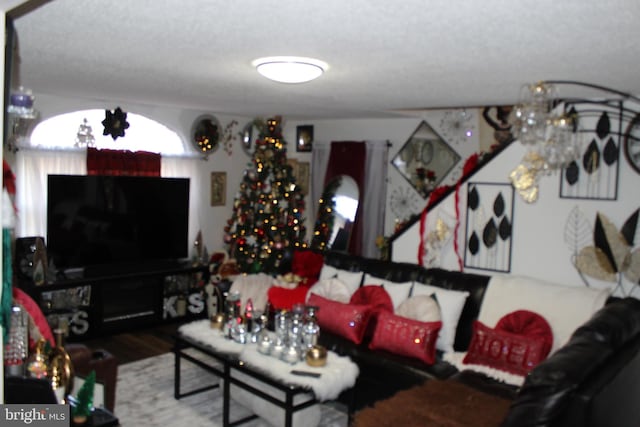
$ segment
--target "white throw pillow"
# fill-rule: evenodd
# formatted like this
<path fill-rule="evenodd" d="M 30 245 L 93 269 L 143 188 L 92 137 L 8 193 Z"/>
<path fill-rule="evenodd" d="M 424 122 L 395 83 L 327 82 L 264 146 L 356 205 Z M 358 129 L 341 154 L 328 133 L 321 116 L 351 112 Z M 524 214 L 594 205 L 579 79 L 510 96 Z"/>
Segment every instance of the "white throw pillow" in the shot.
<path fill-rule="evenodd" d="M 397 315 L 422 322 L 432 322 L 441 321 L 441 313 L 439 305 L 433 297 L 426 295 L 419 295 L 415 296 L 408 297 L 403 303 L 402 302 L 396 311 Z"/>
<path fill-rule="evenodd" d="M 319 280 L 332 278 L 337 277 L 337 270 L 336 268 L 332 266 L 324 263 L 319 276 Z"/>
<path fill-rule="evenodd" d="M 453 348 L 458 324 L 464 305 L 469 294 L 467 291 L 455 291 L 415 282 L 414 285 L 412 295 L 435 295 L 441 311 L 442 327 L 436 344 L 436 348 L 444 352 L 454 352 Z"/>
<path fill-rule="evenodd" d="M 399 306 L 400 304 L 408 298 L 412 288 L 413 282 L 394 282 L 373 276 L 366 272 L 364 279 L 364 285 L 380 285 L 385 289 L 391 298 L 395 311 Z"/>
<path fill-rule="evenodd" d="M 350 290 L 339 278 L 330 278 L 326 279 L 321 279 L 312 286 L 307 293 L 305 302 L 307 301 L 312 293 L 321 296 L 325 298 L 343 303 L 349 303 L 351 296 Z"/>
<path fill-rule="evenodd" d="M 337 269 L 337 278 L 341 280 L 342 282 L 346 284 L 350 291 L 350 295 L 353 295 L 356 291 L 361 285 L 362 279 L 364 273 L 360 271 L 358 272 L 354 272 L 346 270 Z"/>

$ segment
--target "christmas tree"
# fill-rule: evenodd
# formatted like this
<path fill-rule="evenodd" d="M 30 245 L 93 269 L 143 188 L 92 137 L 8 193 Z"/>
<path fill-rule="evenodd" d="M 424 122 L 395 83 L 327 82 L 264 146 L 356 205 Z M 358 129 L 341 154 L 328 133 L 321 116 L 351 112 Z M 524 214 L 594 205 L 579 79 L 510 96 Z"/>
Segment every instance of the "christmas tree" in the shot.
<path fill-rule="evenodd" d="M 279 272 L 293 250 L 297 248 L 305 247 L 304 238 L 306 231 L 304 224 L 304 196 L 300 187 L 296 185 L 291 166 L 287 162 L 286 145 L 281 132 L 281 121 L 278 117 L 266 121 L 258 120 L 254 123 L 260 134 L 255 143 L 255 151 L 251 163 L 244 173 L 240 188 L 234 199 L 232 216 L 226 223 L 224 239 L 230 257 L 235 258 L 241 271 L 247 273 L 265 272 L 269 274 Z"/>

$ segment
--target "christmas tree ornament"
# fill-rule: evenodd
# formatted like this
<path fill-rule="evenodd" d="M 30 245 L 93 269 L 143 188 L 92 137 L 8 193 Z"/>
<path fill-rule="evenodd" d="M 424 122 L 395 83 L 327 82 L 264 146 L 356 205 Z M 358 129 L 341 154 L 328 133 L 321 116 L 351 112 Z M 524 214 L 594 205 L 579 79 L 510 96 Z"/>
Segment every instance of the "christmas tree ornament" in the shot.
<path fill-rule="evenodd" d="M 41 337 L 36 343 L 34 350 L 29 356 L 27 360 L 26 367 L 26 372 L 27 376 L 34 378 L 46 378 L 48 366 L 47 361 L 46 347 L 47 341 Z"/>

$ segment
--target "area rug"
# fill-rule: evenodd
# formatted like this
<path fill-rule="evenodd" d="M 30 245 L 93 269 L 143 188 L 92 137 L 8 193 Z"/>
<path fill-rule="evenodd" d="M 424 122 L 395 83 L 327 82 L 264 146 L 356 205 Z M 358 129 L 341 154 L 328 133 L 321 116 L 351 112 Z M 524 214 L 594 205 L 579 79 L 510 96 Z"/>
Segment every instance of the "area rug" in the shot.
<path fill-rule="evenodd" d="M 510 405 L 510 400 L 487 394 L 455 381 L 433 379 L 427 381 L 422 385 L 417 386 L 399 392 L 392 397 L 375 403 L 373 407 L 366 408 L 355 414 L 353 427 L 425 427 L 498 427 L 507 413 Z"/>
<path fill-rule="evenodd" d="M 116 397 L 115 414 L 118 418 L 122 427 L 188 426 L 193 427 L 222 427 L 222 391 L 218 388 L 177 400 L 173 398 L 174 388 L 174 353 L 167 353 L 162 355 L 119 366 Z M 186 361 L 181 364 L 182 392 L 215 383 L 219 380 L 213 375 Z M 321 417 L 318 427 L 347 427 L 347 416 L 340 406 L 328 403 L 320 405 Z M 231 422 L 251 414 L 249 410 L 232 400 L 230 408 Z M 267 420 L 257 419 L 241 425 L 249 427 L 271 427 Z"/>

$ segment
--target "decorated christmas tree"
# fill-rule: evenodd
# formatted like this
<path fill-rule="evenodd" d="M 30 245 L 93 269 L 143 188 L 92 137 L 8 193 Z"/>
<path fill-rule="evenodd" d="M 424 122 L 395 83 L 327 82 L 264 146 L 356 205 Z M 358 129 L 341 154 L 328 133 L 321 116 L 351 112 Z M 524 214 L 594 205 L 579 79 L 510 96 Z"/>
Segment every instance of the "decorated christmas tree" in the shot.
<path fill-rule="evenodd" d="M 226 225 L 224 239 L 230 257 L 235 258 L 241 272 L 252 273 L 262 272 L 269 273 L 278 272 L 289 258 L 292 251 L 297 248 L 306 247 L 304 220 L 304 196 L 300 187 L 296 185 L 291 166 L 287 163 L 286 144 L 282 136 L 280 118 L 274 118 L 266 121 L 256 120 L 255 124 L 260 134 L 255 143 L 255 150 L 251 163 L 244 173 L 240 187 L 234 198 L 233 213 Z"/>

